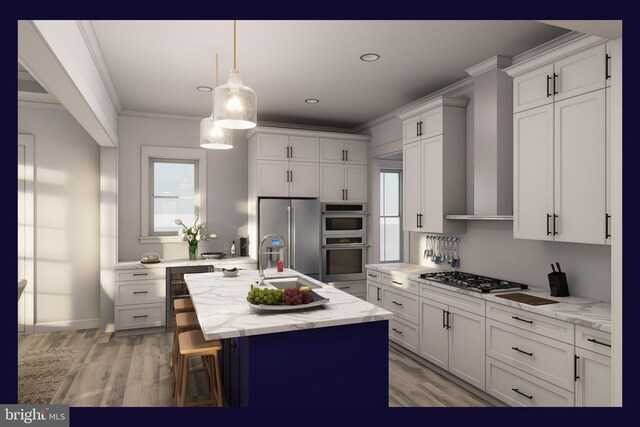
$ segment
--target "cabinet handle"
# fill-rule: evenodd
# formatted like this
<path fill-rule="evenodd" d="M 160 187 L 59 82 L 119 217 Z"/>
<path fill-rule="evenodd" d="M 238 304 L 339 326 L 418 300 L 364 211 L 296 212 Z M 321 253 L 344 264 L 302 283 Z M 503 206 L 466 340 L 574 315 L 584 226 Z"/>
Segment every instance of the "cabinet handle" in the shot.
<path fill-rule="evenodd" d="M 423 228 L 422 221 L 423 214 L 419 214 L 419 228 Z"/>
<path fill-rule="evenodd" d="M 146 294 L 149 292 L 147 291 L 134 291 L 133 294 Z"/>
<path fill-rule="evenodd" d="M 445 319 L 446 315 L 446 311 L 444 310 L 442 310 L 442 327 L 445 328 L 446 328 L 446 321 Z"/>
<path fill-rule="evenodd" d="M 416 228 L 420 228 L 420 223 L 419 219 L 420 215 L 419 213 L 416 213 Z"/>
<path fill-rule="evenodd" d="M 522 350 L 517 347 L 512 347 L 512 349 L 521 353 L 525 354 L 529 356 L 533 356 L 533 353 L 527 352 Z"/>
<path fill-rule="evenodd" d="M 393 304 L 397 305 L 402 307 L 404 305 L 401 303 L 399 303 L 395 301 L 392 301 Z"/>
<path fill-rule="evenodd" d="M 512 388 L 513 391 L 529 399 L 533 399 L 533 397 L 532 395 L 528 395 L 520 391 L 516 388 Z"/>
<path fill-rule="evenodd" d="M 377 278 L 379 276 L 369 273 L 368 272 L 368 276 L 371 277 Z"/>
<path fill-rule="evenodd" d="M 607 54 L 605 56 L 605 79 L 607 79 L 611 78 L 610 69 L 610 64 L 611 56 Z"/>
<path fill-rule="evenodd" d="M 577 368 L 579 356 L 575 355 L 574 356 L 574 381 L 576 381 L 580 378 L 577 373 Z"/>
<path fill-rule="evenodd" d="M 292 146 L 288 147 L 290 148 L 290 158 L 293 158 L 293 148 Z"/>
<path fill-rule="evenodd" d="M 551 76 L 547 75 L 546 80 L 546 96 L 549 97 L 553 95 L 550 92 L 550 86 Z"/>
<path fill-rule="evenodd" d="M 395 281 L 392 281 L 392 283 L 399 285 L 403 285 L 403 283 Z"/>
<path fill-rule="evenodd" d="M 134 319 L 139 318 L 146 318 L 149 316 L 147 315 L 136 315 L 138 316 L 133 316 Z"/>
<path fill-rule="evenodd" d="M 380 293 L 381 289 L 381 288 L 378 287 L 377 290 L 377 301 L 380 301 L 381 299 Z"/>
<path fill-rule="evenodd" d="M 293 172 L 292 170 L 288 172 L 290 172 L 290 182 L 293 182 Z"/>
<path fill-rule="evenodd" d="M 554 73 L 553 77 L 554 79 L 553 86 L 554 84 L 554 95 L 558 94 L 557 86 L 557 82 L 558 74 Z"/>
<path fill-rule="evenodd" d="M 400 334 L 403 334 L 403 332 L 394 328 L 392 328 L 392 330 Z"/>
<path fill-rule="evenodd" d="M 345 161 L 345 150 L 342 150 L 342 161 Z"/>
<path fill-rule="evenodd" d="M 589 338 L 591 339 L 587 339 L 587 341 L 604 346 L 611 348 L 611 345 L 609 344 L 598 341 L 595 339 Z"/>
<path fill-rule="evenodd" d="M 533 324 L 533 321 L 527 320 L 520 318 L 517 316 L 512 316 L 512 319 L 518 320 L 524 322 L 531 324 Z"/>
<path fill-rule="evenodd" d="M 420 121 L 416 122 L 416 135 L 419 136 L 420 136 L 420 122 L 418 122 Z"/>
<path fill-rule="evenodd" d="M 557 214 L 553 214 L 553 234 L 554 236 L 559 234 L 556 230 L 557 225 L 556 220 L 558 219 L 558 215 Z"/>
<path fill-rule="evenodd" d="M 421 136 L 423 135 L 422 124 L 423 126 L 423 121 L 420 121 L 419 124 L 419 135 Z"/>
<path fill-rule="evenodd" d="M 551 234 L 549 221 L 551 217 L 551 215 L 550 214 L 546 214 L 547 219 L 546 220 L 547 231 L 546 234 L 549 235 Z"/>
<path fill-rule="evenodd" d="M 609 221 L 611 217 L 611 215 L 607 214 L 605 216 L 605 238 L 607 239 L 612 236 L 611 235 L 609 231 Z"/>
<path fill-rule="evenodd" d="M 144 276 L 148 275 L 148 273 L 133 273 L 133 276 Z"/>
<path fill-rule="evenodd" d="M 344 189 L 342 189 L 342 200 L 345 200 L 344 191 Z"/>
<path fill-rule="evenodd" d="M 345 152 L 345 161 L 348 161 L 348 150 L 344 150 Z"/>
<path fill-rule="evenodd" d="M 345 200 L 348 200 L 348 189 L 345 189 Z"/>
<path fill-rule="evenodd" d="M 350 289 L 350 286 L 344 286 L 343 287 L 339 287 L 337 288 L 341 290 L 344 289 Z"/>
<path fill-rule="evenodd" d="M 287 158 L 291 157 L 289 155 L 289 148 L 291 147 L 287 146 L 286 149 L 287 151 L 286 156 Z"/>

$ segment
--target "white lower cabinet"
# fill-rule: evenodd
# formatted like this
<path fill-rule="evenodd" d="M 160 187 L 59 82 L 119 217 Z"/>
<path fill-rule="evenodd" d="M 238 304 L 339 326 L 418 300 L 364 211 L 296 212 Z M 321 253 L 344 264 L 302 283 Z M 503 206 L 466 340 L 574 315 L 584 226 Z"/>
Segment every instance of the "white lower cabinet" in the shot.
<path fill-rule="evenodd" d="M 166 295 L 165 268 L 154 268 L 137 269 L 125 270 L 116 270 L 115 274 L 117 278 L 114 284 L 114 326 L 116 331 L 165 326 L 165 307 Z"/>
<path fill-rule="evenodd" d="M 381 278 L 380 273 L 369 271 L 367 272 L 366 293 L 366 300 L 371 303 L 377 306 L 382 307 L 382 285 L 378 280 Z"/>
<path fill-rule="evenodd" d="M 414 353 L 418 353 L 419 339 L 419 329 L 417 325 L 410 322 L 404 321 L 395 317 L 389 321 L 389 339 L 401 345 Z"/>
<path fill-rule="evenodd" d="M 116 306 L 115 313 L 115 330 L 121 330 L 165 326 L 165 303 L 158 304 L 146 304 L 130 305 Z"/>
<path fill-rule="evenodd" d="M 449 351 L 449 334 L 446 328 L 446 311 L 448 306 L 440 303 L 423 298 L 420 298 L 421 331 L 420 338 L 420 356 L 440 367 L 446 370 L 448 369 Z"/>
<path fill-rule="evenodd" d="M 591 351 L 576 347 L 576 381 L 575 406 L 584 407 L 594 407 L 611 406 L 611 358 Z"/>
<path fill-rule="evenodd" d="M 503 362 L 487 357 L 486 362 L 487 381 L 486 388 L 487 393 L 512 406 L 537 407 L 569 407 L 574 406 L 574 395 L 570 392 L 517 369 Z"/>

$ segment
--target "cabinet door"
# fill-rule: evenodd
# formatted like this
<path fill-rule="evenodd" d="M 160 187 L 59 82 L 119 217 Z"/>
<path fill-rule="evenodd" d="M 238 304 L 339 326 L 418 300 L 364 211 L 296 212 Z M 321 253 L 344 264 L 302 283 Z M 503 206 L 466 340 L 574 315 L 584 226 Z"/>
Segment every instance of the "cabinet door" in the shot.
<path fill-rule="evenodd" d="M 328 139 L 320 138 L 320 162 L 327 163 L 339 163 L 344 161 L 344 141 L 337 139 Z"/>
<path fill-rule="evenodd" d="M 554 88 L 556 93 L 555 98 L 555 102 L 596 90 L 601 89 L 605 87 L 605 67 L 606 63 L 605 50 L 604 44 L 580 52 L 555 62 L 554 67 L 554 71 L 557 76 Z"/>
<path fill-rule="evenodd" d="M 611 201 L 612 187 L 612 181 L 611 166 L 612 162 L 611 155 L 611 92 L 610 87 L 605 90 L 605 138 L 605 172 L 605 194 L 606 198 L 605 217 L 605 232 L 606 244 L 611 245 L 612 220 L 610 216 L 612 211 Z"/>
<path fill-rule="evenodd" d="M 419 127 L 419 123 L 421 120 L 421 115 L 418 115 L 404 121 L 403 124 L 403 142 L 404 144 L 420 140 Z"/>
<path fill-rule="evenodd" d="M 322 202 L 340 202 L 344 201 L 344 166 L 340 164 L 320 164 L 320 198 Z"/>
<path fill-rule="evenodd" d="M 558 216 L 556 241 L 601 244 L 605 243 L 605 123 L 605 90 L 599 90 L 555 103 L 555 192 L 555 211 Z"/>
<path fill-rule="evenodd" d="M 345 158 L 347 163 L 353 164 L 357 164 L 366 165 L 368 162 L 368 141 L 358 141 L 346 140 L 344 145 L 345 149 Z"/>
<path fill-rule="evenodd" d="M 444 224 L 443 195 L 443 140 L 441 135 L 426 140 L 422 140 L 422 162 L 423 172 L 422 195 L 422 212 L 423 214 L 420 231 L 427 232 L 442 233 Z"/>
<path fill-rule="evenodd" d="M 412 143 L 403 145 L 403 227 L 403 231 L 421 231 L 418 227 L 418 215 L 421 214 L 422 205 L 421 201 L 422 191 L 422 166 L 421 145 L 420 140 Z"/>
<path fill-rule="evenodd" d="M 518 76 L 513 79 L 513 95 L 514 99 L 513 110 L 515 113 L 548 104 L 553 103 L 553 64 L 541 67 Z"/>
<path fill-rule="evenodd" d="M 288 180 L 289 162 L 285 161 L 271 161 L 257 160 L 257 196 L 289 197 L 289 184 Z"/>
<path fill-rule="evenodd" d="M 425 298 L 420 298 L 420 356 L 426 359 L 447 371 L 449 362 L 449 334 L 448 330 L 445 326 L 445 317 L 448 306 Z"/>
<path fill-rule="evenodd" d="M 553 198 L 554 159 L 553 122 L 553 105 L 551 104 L 522 112 L 514 115 L 514 238 L 545 240 L 553 240 L 552 230 Z"/>
<path fill-rule="evenodd" d="M 606 62 L 605 75 L 605 87 L 611 87 L 612 63 L 611 55 L 612 53 L 612 47 L 611 42 L 609 42 L 605 44 L 605 52 L 606 56 L 605 58 Z"/>
<path fill-rule="evenodd" d="M 457 376 L 482 390 L 485 389 L 485 317 L 480 315 L 469 313 L 454 307 L 449 306 L 450 315 L 449 352 L 449 372 Z"/>
<path fill-rule="evenodd" d="M 443 108 L 439 107 L 428 111 L 422 114 L 421 119 L 420 134 L 422 138 L 427 138 L 442 134 L 443 130 Z"/>
<path fill-rule="evenodd" d="M 345 199 L 352 202 L 367 202 L 367 173 L 368 171 L 367 166 L 357 165 L 347 165 L 344 167 L 345 173 Z"/>
<path fill-rule="evenodd" d="M 289 138 L 287 135 L 257 134 L 257 149 L 256 158 L 264 160 L 288 160 L 288 154 Z"/>
<path fill-rule="evenodd" d="M 319 146 L 319 139 L 313 137 L 289 136 L 290 153 L 289 153 L 291 161 L 314 162 L 318 162 L 320 149 Z"/>
<path fill-rule="evenodd" d="M 577 347 L 576 346 L 577 368 L 576 376 L 579 377 L 576 381 L 576 385 L 575 406 L 580 407 L 605 406 L 611 406 L 611 358 Z"/>
<path fill-rule="evenodd" d="M 319 163 L 293 162 L 292 160 L 289 164 L 290 176 L 290 197 L 319 197 L 320 187 L 320 178 Z"/>
<path fill-rule="evenodd" d="M 382 307 L 382 293 L 380 285 L 370 280 L 367 280 L 366 300 L 371 303 L 377 306 Z"/>

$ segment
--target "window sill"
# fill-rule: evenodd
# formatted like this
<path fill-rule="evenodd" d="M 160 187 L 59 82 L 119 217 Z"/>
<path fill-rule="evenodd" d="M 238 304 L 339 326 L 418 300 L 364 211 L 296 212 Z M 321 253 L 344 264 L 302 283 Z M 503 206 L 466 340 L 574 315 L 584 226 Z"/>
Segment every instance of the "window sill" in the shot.
<path fill-rule="evenodd" d="M 184 243 L 180 237 L 176 235 L 177 236 L 143 236 L 139 237 L 140 244 L 174 243 Z"/>

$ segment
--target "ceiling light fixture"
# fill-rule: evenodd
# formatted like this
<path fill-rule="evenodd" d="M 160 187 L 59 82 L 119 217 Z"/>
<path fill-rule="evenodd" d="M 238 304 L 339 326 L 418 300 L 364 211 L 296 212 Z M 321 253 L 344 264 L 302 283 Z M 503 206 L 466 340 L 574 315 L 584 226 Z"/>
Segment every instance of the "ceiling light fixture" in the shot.
<path fill-rule="evenodd" d="M 213 114 L 213 123 L 221 128 L 232 129 L 249 129 L 255 127 L 257 123 L 257 97 L 255 91 L 248 87 L 243 85 L 240 74 L 237 68 L 237 53 L 236 20 L 234 20 L 234 65 L 229 74 L 228 80 L 225 85 L 217 86 L 214 91 Z"/>
<path fill-rule="evenodd" d="M 380 60 L 380 55 L 375 53 L 367 53 L 360 56 L 360 59 L 365 62 L 373 62 L 378 60 L 379 58 Z"/>
<path fill-rule="evenodd" d="M 309 104 L 315 104 L 319 103 L 319 100 L 314 98 L 307 98 L 309 99 L 305 99 L 305 102 Z"/>
<path fill-rule="evenodd" d="M 233 148 L 233 131 L 230 129 L 225 129 L 215 125 L 213 122 L 213 113 L 212 115 L 201 120 L 200 125 L 200 147 L 208 149 L 229 149 Z M 216 87 L 218 84 L 218 54 L 216 54 Z"/>
<path fill-rule="evenodd" d="M 214 89 L 208 86 L 198 86 L 195 88 L 199 91 L 204 92 L 210 92 Z"/>

